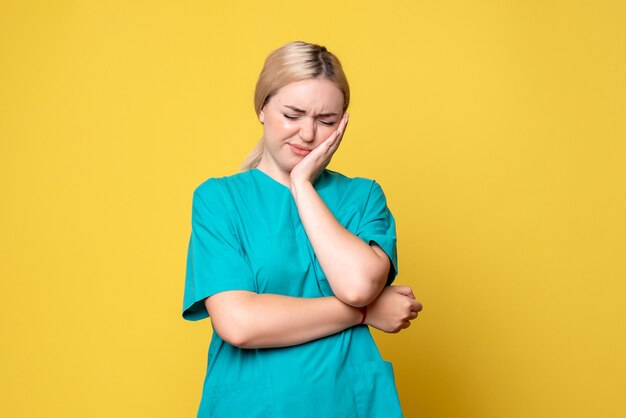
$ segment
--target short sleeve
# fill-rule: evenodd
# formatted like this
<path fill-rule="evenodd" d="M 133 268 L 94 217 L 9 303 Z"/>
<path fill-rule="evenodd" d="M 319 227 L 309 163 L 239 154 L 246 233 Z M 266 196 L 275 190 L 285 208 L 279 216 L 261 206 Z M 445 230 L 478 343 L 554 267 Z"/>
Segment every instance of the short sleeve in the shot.
<path fill-rule="evenodd" d="M 218 185 L 210 180 L 201 185 L 194 191 L 192 207 L 192 228 L 188 248 L 182 318 L 189 320 L 198 320 L 208 317 L 208 313 L 204 304 L 204 299 L 219 292 L 231 290 L 241 290 L 256 291 L 254 278 L 239 241 L 230 226 L 228 209 L 220 197 Z"/>
<path fill-rule="evenodd" d="M 389 257 L 391 266 L 387 282 L 387 285 L 391 285 L 398 273 L 397 248 L 397 243 L 395 219 L 387 206 L 386 198 L 380 185 L 377 182 L 373 181 L 363 214 L 356 235 L 368 244 L 376 243 Z"/>

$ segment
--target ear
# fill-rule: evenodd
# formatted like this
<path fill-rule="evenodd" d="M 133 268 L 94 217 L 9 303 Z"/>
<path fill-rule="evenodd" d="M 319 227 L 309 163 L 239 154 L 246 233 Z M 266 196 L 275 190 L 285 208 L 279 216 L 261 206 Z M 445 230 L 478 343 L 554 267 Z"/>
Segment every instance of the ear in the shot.
<path fill-rule="evenodd" d="M 262 109 L 260 110 L 262 111 L 260 111 L 258 116 L 261 123 L 262 125 L 264 122 L 264 108 Z"/>

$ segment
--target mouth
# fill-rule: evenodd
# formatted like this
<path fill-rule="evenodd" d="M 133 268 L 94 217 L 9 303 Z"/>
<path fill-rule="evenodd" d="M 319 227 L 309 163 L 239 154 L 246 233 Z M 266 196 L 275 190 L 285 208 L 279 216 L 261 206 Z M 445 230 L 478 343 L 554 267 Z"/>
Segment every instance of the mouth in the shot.
<path fill-rule="evenodd" d="M 312 150 L 312 149 L 305 148 L 297 146 L 293 144 L 288 144 L 293 152 L 298 155 L 303 156 L 305 156 L 309 154 Z"/>

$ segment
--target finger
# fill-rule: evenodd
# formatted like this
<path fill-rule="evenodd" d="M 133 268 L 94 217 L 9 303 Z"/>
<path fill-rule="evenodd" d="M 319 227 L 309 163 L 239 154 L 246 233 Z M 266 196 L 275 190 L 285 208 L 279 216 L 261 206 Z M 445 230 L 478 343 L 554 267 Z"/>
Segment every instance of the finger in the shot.
<path fill-rule="evenodd" d="M 340 138 L 341 132 L 338 130 L 336 130 L 321 144 L 317 147 L 321 149 L 320 151 L 324 153 L 325 154 L 333 148 L 339 140 Z"/>
<path fill-rule="evenodd" d="M 338 129 L 341 133 L 345 132 L 345 130 L 347 126 L 349 118 L 349 115 L 346 111 L 343 116 L 339 124 Z"/>
<path fill-rule="evenodd" d="M 337 131 L 335 138 L 331 144 L 329 148 L 329 151 L 333 154 L 336 152 L 338 148 L 341 143 L 343 136 L 342 132 L 341 131 Z"/>
<path fill-rule="evenodd" d="M 339 128 L 337 131 L 335 131 L 334 135 L 331 135 L 332 138 L 331 145 L 332 146 L 339 143 L 341 140 L 342 136 L 342 132 Z"/>
<path fill-rule="evenodd" d="M 341 132 L 337 129 L 329 138 L 325 144 L 324 153 L 324 157 L 329 158 L 327 157 L 332 157 L 337 150 L 341 142 Z"/>
<path fill-rule="evenodd" d="M 338 132 L 335 131 L 327 138 L 320 144 L 309 153 L 305 158 L 314 159 L 319 159 L 317 158 L 326 159 L 330 153 L 331 156 L 334 152 L 332 149 L 337 139 Z"/>
<path fill-rule="evenodd" d="M 408 328 L 409 326 L 410 328 L 411 322 L 407 320 L 408 321 L 403 321 L 401 328 L 404 329 Z"/>
<path fill-rule="evenodd" d="M 412 298 L 413 300 L 414 298 L 411 288 L 407 286 L 392 286 L 391 289 L 398 293 Z"/>
<path fill-rule="evenodd" d="M 413 300 L 411 306 L 411 310 L 415 312 L 420 312 L 423 308 L 422 304 L 418 301 L 417 300 Z"/>
<path fill-rule="evenodd" d="M 332 134 L 328 138 L 313 151 L 318 151 L 314 158 L 318 160 L 320 164 L 325 164 L 329 163 L 333 155 L 337 148 L 336 145 L 337 139 L 336 132 Z"/>
<path fill-rule="evenodd" d="M 340 142 L 343 137 L 343 135 L 345 132 L 347 126 L 348 120 L 348 113 L 344 113 L 344 115 L 341 120 L 337 129 L 334 133 L 335 134 L 335 138 Z"/>
<path fill-rule="evenodd" d="M 326 157 L 330 154 L 332 156 L 337 149 L 341 140 L 346 127 L 349 114 L 345 113 L 339 125 L 337 130 L 332 133 L 317 147 L 312 151 L 312 153 L 316 151 L 319 147 L 319 154 Z"/>

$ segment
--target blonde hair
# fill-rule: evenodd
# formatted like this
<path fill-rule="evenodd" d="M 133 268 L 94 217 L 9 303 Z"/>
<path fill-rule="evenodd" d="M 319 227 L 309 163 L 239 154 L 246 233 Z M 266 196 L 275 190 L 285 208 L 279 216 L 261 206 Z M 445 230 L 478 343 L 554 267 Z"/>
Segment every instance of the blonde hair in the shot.
<path fill-rule="evenodd" d="M 272 96 L 281 88 L 291 83 L 308 79 L 325 78 L 335 83 L 342 92 L 344 97 L 343 112 L 347 110 L 350 98 L 349 84 L 338 58 L 323 46 L 299 41 L 286 44 L 274 51 L 268 56 L 258 79 L 255 90 L 254 105 L 257 116 Z M 264 151 L 264 141 L 262 137 L 241 165 L 241 172 L 256 167 L 259 163 Z"/>

